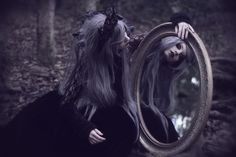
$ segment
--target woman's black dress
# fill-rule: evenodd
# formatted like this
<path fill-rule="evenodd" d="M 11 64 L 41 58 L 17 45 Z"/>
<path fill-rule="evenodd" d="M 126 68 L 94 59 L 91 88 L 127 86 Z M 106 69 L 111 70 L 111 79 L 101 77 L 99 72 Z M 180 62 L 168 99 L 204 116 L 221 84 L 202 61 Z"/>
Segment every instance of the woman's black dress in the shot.
<path fill-rule="evenodd" d="M 130 151 L 136 135 L 136 130 L 132 121 L 125 111 L 119 106 L 110 107 L 98 109 L 90 122 L 84 119 L 79 113 L 75 113 L 72 107 L 61 107 L 60 104 L 61 97 L 56 90 L 45 95 L 26 107 L 3 129 L 1 129 L 1 153 L 5 157 L 9 156 L 12 157 L 18 156 L 35 157 L 42 156 L 46 157 L 48 156 L 52 157 L 56 156 L 63 157 L 63 156 L 70 157 L 77 156 L 75 157 L 101 156 L 106 157 L 126 156 Z M 106 140 L 105 142 L 94 145 L 88 144 L 88 136 L 90 131 L 95 128 L 95 127 L 102 131 Z"/>

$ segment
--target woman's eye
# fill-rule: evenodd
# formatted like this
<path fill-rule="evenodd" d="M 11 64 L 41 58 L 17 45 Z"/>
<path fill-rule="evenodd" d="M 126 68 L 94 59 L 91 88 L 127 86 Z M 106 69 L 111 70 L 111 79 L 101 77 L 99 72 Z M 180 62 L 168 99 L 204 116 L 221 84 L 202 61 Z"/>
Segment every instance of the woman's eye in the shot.
<path fill-rule="evenodd" d="M 177 44 L 176 46 L 179 50 L 180 49 L 182 48 L 181 44 Z"/>

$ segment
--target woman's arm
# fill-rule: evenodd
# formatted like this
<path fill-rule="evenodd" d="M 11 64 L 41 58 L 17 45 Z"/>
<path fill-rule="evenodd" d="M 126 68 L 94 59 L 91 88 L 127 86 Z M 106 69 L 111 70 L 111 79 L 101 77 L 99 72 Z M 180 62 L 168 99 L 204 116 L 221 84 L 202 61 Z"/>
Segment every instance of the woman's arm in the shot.
<path fill-rule="evenodd" d="M 175 26 L 175 31 L 178 35 L 178 37 L 182 39 L 182 40 L 187 39 L 189 31 L 195 32 L 194 31 L 194 30 L 191 25 L 192 25 L 192 22 L 190 18 L 186 13 L 180 12 L 179 13 L 175 13 L 170 19 L 170 20 Z"/>
<path fill-rule="evenodd" d="M 69 124 L 73 136 L 77 137 L 88 140 L 91 143 L 89 144 L 94 144 L 102 142 L 105 140 L 102 133 L 98 130 L 94 124 L 85 119 L 81 113 L 74 107 L 74 105 L 69 104 L 65 104 L 61 107 L 60 112 L 65 123 Z"/>
<path fill-rule="evenodd" d="M 175 26 L 175 32 L 177 33 L 179 38 L 183 39 L 187 39 L 189 31 L 195 32 L 194 31 L 194 30 L 191 25 L 192 25 L 192 22 L 189 16 L 188 15 L 182 12 L 173 14 L 169 21 L 172 22 Z M 137 48 L 146 35 L 147 34 L 137 34 L 139 35 L 134 35 L 130 38 L 129 45 L 129 49 L 132 55 Z"/>

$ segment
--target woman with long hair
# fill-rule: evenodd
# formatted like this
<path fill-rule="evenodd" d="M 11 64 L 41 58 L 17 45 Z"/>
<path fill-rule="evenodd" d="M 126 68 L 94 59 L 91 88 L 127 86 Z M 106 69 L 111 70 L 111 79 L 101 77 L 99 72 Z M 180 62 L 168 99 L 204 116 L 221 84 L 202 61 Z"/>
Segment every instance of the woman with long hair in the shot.
<path fill-rule="evenodd" d="M 192 54 L 188 46 L 183 40 L 176 36 L 168 36 L 161 39 L 151 50 L 145 61 L 141 81 L 141 105 L 144 118 L 147 122 L 147 126 L 150 131 L 155 138 L 162 142 L 166 143 L 175 142 L 179 136 L 174 127 L 170 119 L 167 115 L 173 111 L 175 105 L 174 92 L 176 90 L 174 85 L 176 81 L 192 62 Z"/>
<path fill-rule="evenodd" d="M 131 96 L 131 81 L 129 77 L 130 58 L 132 50 L 136 48 L 138 44 L 134 44 L 133 48 L 129 39 L 130 29 L 119 15 L 115 11 L 113 7 L 103 12 L 90 12 L 87 14 L 83 24 L 78 32 L 73 34 L 76 40 L 75 51 L 71 54 L 68 66 L 64 78 L 60 83 L 59 88 L 39 98 L 20 112 L 8 126 L 6 130 L 10 136 L 5 136 L 4 144 L 5 152 L 9 156 L 15 156 L 21 154 L 21 156 L 71 156 L 92 157 L 97 156 L 108 157 L 123 157 L 128 156 L 134 143 L 138 140 L 139 134 L 139 122 L 137 116 L 137 112 L 136 105 Z M 176 33 L 182 38 L 187 38 L 188 30 L 189 26 L 187 18 L 181 18 L 177 15 L 173 22 L 176 26 Z M 11 151 L 13 149 L 18 151 Z"/>
<path fill-rule="evenodd" d="M 75 59 L 73 64 L 69 66 L 67 75 L 60 85 L 60 92 L 63 97 L 62 104 L 63 108 L 73 108 L 74 109 L 69 109 L 66 115 L 67 119 L 73 120 L 76 116 L 70 114 L 74 112 L 83 114 L 81 115 L 88 121 L 81 126 L 80 124 L 79 128 L 83 128 L 85 137 L 88 137 L 90 144 L 97 144 L 87 148 L 93 149 L 92 154 L 96 154 L 100 153 L 104 156 L 126 156 L 130 150 L 132 144 L 137 140 L 138 134 L 138 122 L 135 104 L 131 97 L 129 74 L 129 53 L 127 45 L 129 41 L 128 33 L 129 29 L 127 25 L 123 22 L 121 17 L 115 13 L 114 9 L 111 9 L 105 14 L 94 12 L 88 14 L 79 32 L 74 35 L 78 41 L 77 42 L 74 59 Z M 66 109 L 61 110 L 65 113 Z"/>

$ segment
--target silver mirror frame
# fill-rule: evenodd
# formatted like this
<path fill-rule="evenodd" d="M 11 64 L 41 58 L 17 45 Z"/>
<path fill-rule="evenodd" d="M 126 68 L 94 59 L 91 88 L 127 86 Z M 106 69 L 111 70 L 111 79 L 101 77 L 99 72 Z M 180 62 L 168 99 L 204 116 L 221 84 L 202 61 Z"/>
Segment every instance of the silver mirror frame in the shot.
<path fill-rule="evenodd" d="M 164 37 L 172 35 L 177 36 L 174 30 L 174 25 L 170 22 L 164 23 L 152 29 L 140 44 L 137 49 L 134 53 L 131 59 L 131 69 L 132 91 L 133 97 L 137 105 L 138 111 L 138 115 L 140 122 L 140 135 L 139 140 L 144 147 L 150 152 L 159 156 L 169 156 L 177 154 L 185 150 L 192 145 L 200 134 L 206 123 L 209 113 L 211 107 L 212 93 L 213 88 L 212 71 L 209 57 L 206 49 L 202 41 L 198 35 L 194 32 L 189 32 L 188 38 L 186 42 L 193 51 L 197 61 L 200 73 L 200 103 L 193 120 L 193 123 L 187 133 L 177 141 L 169 144 L 159 142 L 151 135 L 146 126 L 143 119 L 140 104 L 140 82 L 142 70 L 145 61 L 145 57 L 148 53 L 154 42 L 159 40 Z"/>

